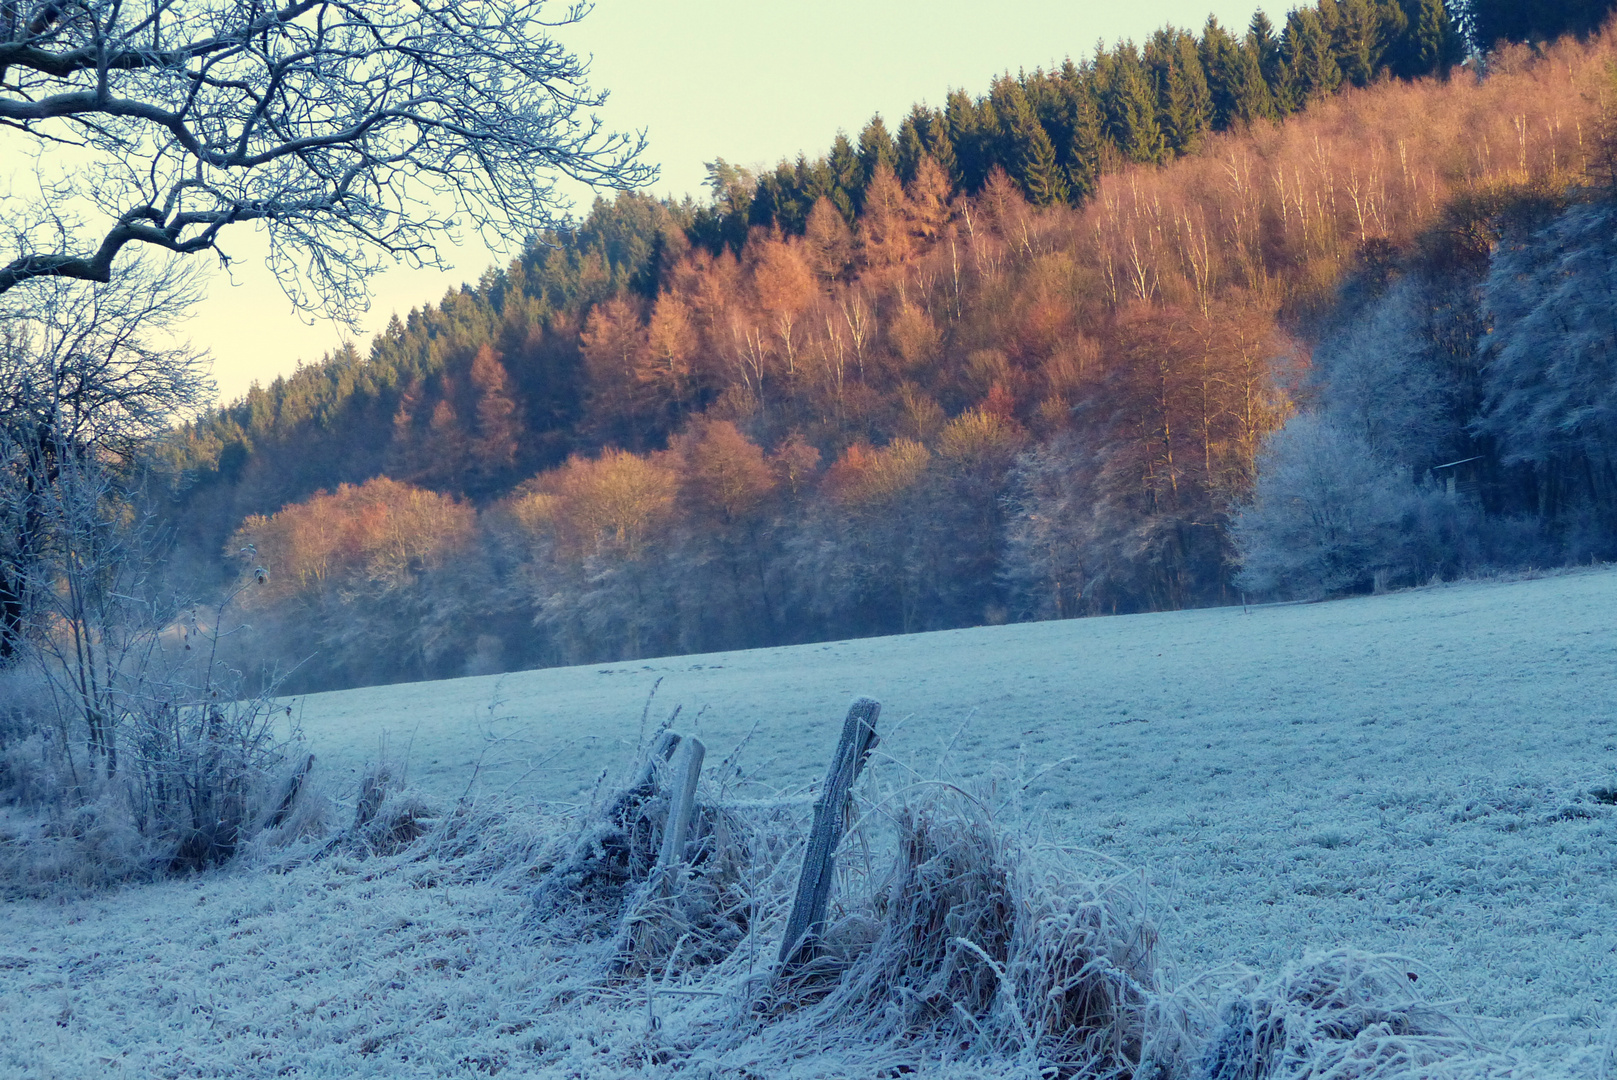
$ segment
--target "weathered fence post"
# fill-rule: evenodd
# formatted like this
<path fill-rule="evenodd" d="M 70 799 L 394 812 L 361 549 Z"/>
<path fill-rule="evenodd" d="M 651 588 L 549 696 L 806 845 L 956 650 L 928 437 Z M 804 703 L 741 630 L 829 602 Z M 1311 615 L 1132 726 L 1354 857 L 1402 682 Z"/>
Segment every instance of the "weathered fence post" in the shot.
<path fill-rule="evenodd" d="M 654 780 L 655 770 L 659 765 L 672 759 L 682 740 L 682 736 L 674 732 L 666 730 L 660 733 L 650 749 L 637 778 L 628 789 L 632 791 L 651 784 Z"/>
<path fill-rule="evenodd" d="M 814 822 L 805 853 L 792 909 L 778 955 L 781 967 L 792 965 L 816 937 L 825 918 L 833 876 L 835 851 L 841 839 L 844 809 L 852 787 L 873 748 L 880 742 L 874 728 L 881 708 L 878 701 L 861 697 L 851 706 L 820 798 L 815 805 Z"/>
<path fill-rule="evenodd" d="M 667 886 L 683 860 L 686 843 L 694 816 L 697 784 L 705 753 L 705 747 L 701 740 L 692 737 L 682 740 L 679 759 L 673 770 L 669 808 L 657 868 Z"/>

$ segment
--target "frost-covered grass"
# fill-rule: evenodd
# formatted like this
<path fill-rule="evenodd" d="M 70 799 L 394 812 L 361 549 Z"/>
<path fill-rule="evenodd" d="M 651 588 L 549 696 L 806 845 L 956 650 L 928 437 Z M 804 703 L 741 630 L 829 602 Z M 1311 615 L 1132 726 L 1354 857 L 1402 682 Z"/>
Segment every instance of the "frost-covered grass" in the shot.
<path fill-rule="evenodd" d="M 485 835 L 470 847 L 433 832 L 402 853 L 361 859 L 352 848 L 311 863 L 268 852 L 219 873 L 59 902 L 12 902 L 0 943 L 0 1074 L 30 1076 L 171 1075 L 656 1075 L 677 1065 L 718 1075 L 861 1075 L 848 1050 L 791 1065 L 710 1031 L 741 975 L 705 994 L 664 993 L 627 979 L 601 987 L 602 954 L 531 921 L 533 870 L 572 806 L 594 802 L 601 772 L 619 775 L 639 745 L 645 697 L 660 676 L 652 722 L 682 705 L 676 728 L 702 735 L 715 763 L 752 732 L 736 762 L 777 805 L 791 805 L 823 771 L 849 698 L 861 692 L 884 701 L 883 742 L 865 793 L 896 800 L 923 777 L 948 776 L 985 798 L 1020 850 L 1045 853 L 1019 867 L 1089 884 L 1122 878 L 1155 922 L 1162 1000 L 1194 1003 L 1186 1030 L 1218 1042 L 1220 1014 L 1319 1022 L 1317 1003 L 1348 984 L 1348 1002 L 1384 1001 L 1402 977 L 1454 1028 L 1414 1033 L 1396 1017 L 1360 1035 L 1382 1075 L 1443 1075 L 1423 1057 L 1448 1046 L 1451 1075 L 1597 1075 L 1617 990 L 1617 576 L 1601 570 L 1527 581 L 1452 586 L 1328 604 L 1232 609 L 1019 626 L 610 665 L 320 695 L 303 701 L 302 723 L 330 784 L 339 789 L 385 741 L 427 799 L 448 808 L 470 787 Z M 1343 947 L 1405 958 L 1394 965 L 1344 959 Z M 668 1058 L 657 1040 L 682 1032 L 687 1048 Z"/>

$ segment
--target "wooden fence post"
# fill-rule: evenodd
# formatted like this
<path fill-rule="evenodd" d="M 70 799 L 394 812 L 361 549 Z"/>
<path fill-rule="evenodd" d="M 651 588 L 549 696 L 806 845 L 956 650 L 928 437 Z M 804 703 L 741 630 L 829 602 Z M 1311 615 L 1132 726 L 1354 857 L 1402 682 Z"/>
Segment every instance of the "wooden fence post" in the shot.
<path fill-rule="evenodd" d="M 825 918 L 833 876 L 835 851 L 841 839 L 844 809 L 853 785 L 871 752 L 879 741 L 875 728 L 880 709 L 879 701 L 861 697 L 851 706 L 820 798 L 815 805 L 814 822 L 805 853 L 792 909 L 779 952 L 779 964 L 784 968 L 797 962 L 819 932 Z"/>
<path fill-rule="evenodd" d="M 659 874 L 663 875 L 665 886 L 683 861 L 686 842 L 694 817 L 697 783 L 705 754 L 705 747 L 701 740 L 691 737 L 682 741 L 679 759 L 673 770 L 669 808 L 657 868 Z"/>

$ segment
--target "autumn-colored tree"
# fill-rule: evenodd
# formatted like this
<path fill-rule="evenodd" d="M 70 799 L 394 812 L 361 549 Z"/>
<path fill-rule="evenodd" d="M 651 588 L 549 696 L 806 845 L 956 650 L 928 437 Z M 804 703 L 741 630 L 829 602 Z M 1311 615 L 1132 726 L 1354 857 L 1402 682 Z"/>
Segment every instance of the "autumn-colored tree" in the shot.
<path fill-rule="evenodd" d="M 427 584 L 473 544 L 476 516 L 472 507 L 453 498 L 380 477 L 359 485 L 345 485 L 269 515 L 245 519 L 231 543 L 237 548 L 251 548 L 268 573 L 262 588 L 249 595 L 265 619 L 265 638 L 285 641 L 289 652 L 314 670 L 349 681 L 377 677 L 428 676 L 434 660 L 452 647 L 467 607 Z"/>
<path fill-rule="evenodd" d="M 445 396 L 438 399 L 433 407 L 425 435 L 422 441 L 422 467 L 418 478 L 429 486 L 454 489 L 469 471 L 472 459 L 471 441 L 461 418 L 450 397 Z"/>
<path fill-rule="evenodd" d="M 562 552 L 576 558 L 613 553 L 630 562 L 645 558 L 652 543 L 672 523 L 678 479 L 671 469 L 622 450 L 608 450 L 597 459 L 573 457 L 562 467 L 536 479 L 532 492 L 517 501 L 519 519 L 531 528 L 551 530 Z"/>
<path fill-rule="evenodd" d="M 811 269 L 823 281 L 830 282 L 842 276 L 851 262 L 853 247 L 853 235 L 843 216 L 826 197 L 822 196 L 815 203 L 808 217 L 803 240 L 805 259 Z"/>
<path fill-rule="evenodd" d="M 878 273 L 904 264 L 910 258 L 913 248 L 911 207 L 902 186 L 893 170 L 884 163 L 879 163 L 865 189 L 863 212 L 859 220 L 859 243 L 862 262 L 868 270 Z"/>
<path fill-rule="evenodd" d="M 687 523 L 680 554 L 687 583 L 697 587 L 704 599 L 681 606 L 699 611 L 700 634 L 724 626 L 725 636 L 746 635 L 773 641 L 778 631 L 781 605 L 780 588 L 771 571 L 775 531 L 771 510 L 780 478 L 762 450 L 728 421 L 712 420 L 699 423 L 672 443 L 669 454 L 680 474 L 679 503 Z M 714 610 L 709 601 L 723 600 L 722 610 Z"/>
<path fill-rule="evenodd" d="M 589 426 L 596 439 L 641 448 L 654 445 L 665 432 L 670 421 L 669 399 L 658 394 L 660 380 L 654 376 L 662 365 L 653 351 L 637 306 L 620 295 L 595 306 L 578 336 L 588 381 Z"/>
<path fill-rule="evenodd" d="M 592 386 L 598 387 L 600 392 L 609 392 L 611 388 L 633 385 L 645 346 L 644 331 L 639 315 L 625 298 L 615 297 L 593 308 L 579 337 Z"/>
<path fill-rule="evenodd" d="M 681 506 L 724 529 L 757 516 L 778 482 L 762 450 L 728 421 L 714 420 L 699 424 L 676 439 L 671 449 L 679 462 Z"/>
<path fill-rule="evenodd" d="M 796 375 L 798 344 L 796 338 L 799 318 L 816 293 L 813 273 L 801 254 L 799 245 L 769 237 L 752 247 L 752 282 L 759 307 L 769 318 L 788 377 Z"/>
<path fill-rule="evenodd" d="M 800 431 L 793 431 L 781 444 L 770 457 L 769 462 L 776 476 L 778 484 L 785 488 L 787 495 L 794 500 L 806 494 L 817 477 L 817 472 L 821 457 L 819 450 L 809 442 Z"/>
<path fill-rule="evenodd" d="M 464 544 L 470 532 L 473 511 L 453 499 L 379 477 L 362 485 L 343 485 L 334 493 L 325 493 L 267 516 L 255 516 L 245 520 L 236 539 L 242 547 L 251 544 L 268 572 L 262 595 L 273 601 L 333 595 L 366 579 L 397 587 L 407 575 L 425 570 Z"/>
<path fill-rule="evenodd" d="M 494 488 L 515 463 L 519 443 L 520 423 L 518 406 L 512 395 L 511 381 L 500 359 L 488 344 L 483 344 L 474 356 L 469 376 L 475 402 L 476 432 L 471 451 L 476 462 L 475 472 L 481 485 L 488 489 Z"/>
<path fill-rule="evenodd" d="M 909 210 L 912 236 L 918 252 L 923 254 L 943 238 L 951 217 L 950 196 L 952 184 L 947 172 L 928 152 L 920 157 L 908 187 Z"/>
<path fill-rule="evenodd" d="M 654 304 L 648 328 L 647 353 L 637 373 L 639 381 L 655 396 L 669 402 L 681 414 L 689 409 L 695 396 L 695 385 L 693 360 L 699 348 L 699 340 L 690 305 L 677 293 L 663 292 Z"/>

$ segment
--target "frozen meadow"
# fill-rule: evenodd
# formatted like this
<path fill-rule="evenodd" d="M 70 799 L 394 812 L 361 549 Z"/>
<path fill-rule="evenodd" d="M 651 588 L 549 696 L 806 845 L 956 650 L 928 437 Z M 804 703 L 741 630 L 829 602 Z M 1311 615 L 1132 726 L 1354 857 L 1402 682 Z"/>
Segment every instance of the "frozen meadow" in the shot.
<path fill-rule="evenodd" d="M 464 799 L 462 834 L 487 824 L 482 839 L 364 858 L 347 849 L 312 862 L 266 848 L 217 873 L 79 898 L 8 902 L 0 950 L 0 1074 L 11 1076 L 649 1076 L 687 1067 L 699 1076 L 862 1075 L 857 1057 L 770 1058 L 766 1044 L 670 1058 L 655 1046 L 712 1019 L 709 997 L 589 982 L 585 960 L 533 925 L 529 867 L 563 815 L 595 802 L 626 769 L 651 728 L 679 706 L 673 729 L 702 737 L 714 763 L 740 746 L 732 794 L 800 808 L 826 768 L 848 700 L 862 694 L 882 701 L 881 747 L 860 787 L 865 799 L 893 807 L 933 777 L 973 791 L 1022 842 L 1128 883 L 1155 922 L 1162 978 L 1178 988 L 1206 986 L 1209 1009 L 1240 967 L 1268 977 L 1341 947 L 1396 956 L 1412 987 L 1459 1020 L 1474 1043 L 1469 1064 L 1342 1075 L 1602 1076 L 1612 1068 L 1608 1029 L 1617 1004 L 1617 571 L 1591 570 L 1531 580 L 1453 585 L 1321 604 L 1219 609 L 998 627 L 542 671 L 314 695 L 292 703 L 328 793 L 352 801 L 363 771 L 380 756 L 401 763 L 432 818 Z"/>

